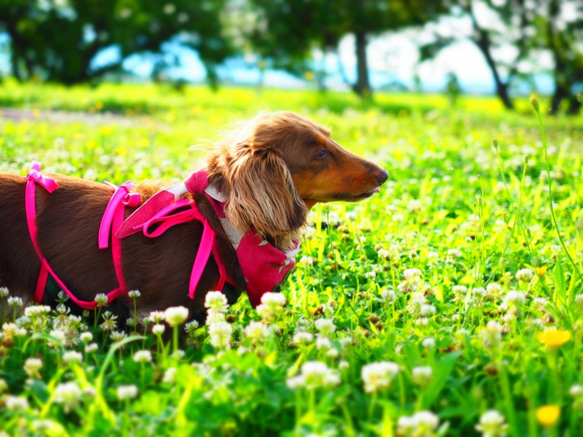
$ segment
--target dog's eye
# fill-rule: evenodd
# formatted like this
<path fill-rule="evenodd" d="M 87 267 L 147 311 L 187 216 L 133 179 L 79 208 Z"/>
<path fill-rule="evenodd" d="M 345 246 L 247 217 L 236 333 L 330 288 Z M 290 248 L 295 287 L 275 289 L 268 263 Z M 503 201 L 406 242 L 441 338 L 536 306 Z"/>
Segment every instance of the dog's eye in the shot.
<path fill-rule="evenodd" d="M 326 157 L 328 153 L 327 149 L 323 148 L 320 148 L 318 152 L 316 158 L 318 159 L 322 159 Z"/>

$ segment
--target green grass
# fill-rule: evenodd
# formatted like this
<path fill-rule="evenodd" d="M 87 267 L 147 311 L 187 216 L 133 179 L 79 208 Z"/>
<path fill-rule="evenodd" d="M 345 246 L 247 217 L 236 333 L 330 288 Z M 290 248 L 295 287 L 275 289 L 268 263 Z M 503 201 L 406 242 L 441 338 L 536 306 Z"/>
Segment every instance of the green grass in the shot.
<path fill-rule="evenodd" d="M 320 205 L 313 209 L 311 231 L 304 237 L 298 265 L 281 290 L 289 302 L 283 309 L 272 303 L 276 315 L 257 314 L 244 297 L 228 311 L 232 332 L 228 349 L 204 327 L 188 331 L 182 351 L 152 335 L 112 333 L 103 317 L 97 325 L 71 317 L 63 307 L 29 318 L 16 318 L 17 326 L 5 325 L 0 335 L 0 429 L 9 435 L 101 435 L 105 433 L 145 435 L 480 435 L 476 427 L 485 411 L 497 410 L 503 418 L 507 436 L 579 435 L 583 395 L 573 388 L 583 383 L 581 352 L 583 303 L 581 276 L 582 231 L 581 142 L 583 124 L 580 118 L 543 118 L 547 136 L 543 143 L 535 112 L 524 103 L 523 114 L 506 114 L 494 98 L 465 98 L 453 109 L 442 96 L 378 95 L 373 103 L 361 103 L 348 94 L 223 88 L 216 95 L 204 88 L 189 88 L 182 92 L 156 86 L 118 85 L 74 89 L 7 83 L 0 90 L 0 105 L 31 109 L 32 119 L 19 122 L 0 121 L 0 169 L 24 174 L 32 160 L 41 160 L 44 169 L 114 183 L 153 177 L 180 179 L 199 166 L 206 150 L 231 123 L 264 110 L 293 109 L 331 127 L 334 138 L 347 148 L 387 167 L 391 176 L 379 195 L 361 203 Z M 87 122 L 46 119 L 49 109 L 125 114 L 124 118 L 100 118 Z M 378 377 L 389 385 L 375 391 L 365 374 L 376 361 L 397 363 L 397 374 Z M 417 415 L 408 422 L 419 429 L 405 430 L 405 417 L 430 410 L 440 421 L 434 429 L 430 415 L 424 431 Z M 562 329 L 572 338 L 560 346 L 548 347 L 542 341 L 560 340 Z M 558 328 L 547 340 L 538 333 Z M 40 358 L 43 367 L 36 369 L 30 358 Z"/>

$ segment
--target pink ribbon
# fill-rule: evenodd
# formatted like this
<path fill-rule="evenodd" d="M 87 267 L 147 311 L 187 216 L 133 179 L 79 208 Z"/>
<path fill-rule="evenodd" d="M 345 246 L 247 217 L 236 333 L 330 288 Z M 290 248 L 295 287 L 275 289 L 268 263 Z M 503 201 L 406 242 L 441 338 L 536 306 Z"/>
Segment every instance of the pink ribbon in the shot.
<path fill-rule="evenodd" d="M 98 243 L 101 250 L 109 247 L 109 237 L 111 234 L 111 230 L 115 220 L 115 218 L 121 214 L 121 222 L 123 222 L 123 218 L 124 206 L 136 207 L 140 201 L 140 193 L 129 193 L 130 189 L 134 187 L 134 183 L 127 181 L 118 187 L 113 186 L 115 191 L 109 202 L 103 215 L 98 234 Z"/>

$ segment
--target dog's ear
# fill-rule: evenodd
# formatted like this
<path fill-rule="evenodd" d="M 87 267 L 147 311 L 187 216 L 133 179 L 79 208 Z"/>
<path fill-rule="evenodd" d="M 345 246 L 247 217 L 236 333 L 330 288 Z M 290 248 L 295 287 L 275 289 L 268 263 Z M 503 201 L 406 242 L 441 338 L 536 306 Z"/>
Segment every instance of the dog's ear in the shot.
<path fill-rule="evenodd" d="M 228 187 L 228 197 L 225 207 L 225 214 L 233 226 L 243 232 L 252 226 L 262 238 L 270 237 L 284 242 L 301 227 L 306 223 L 307 208 L 297 193 L 289 170 L 283 159 L 278 155 L 277 151 L 270 149 L 260 149 L 249 147 L 243 147 L 238 149 L 223 176 Z"/>

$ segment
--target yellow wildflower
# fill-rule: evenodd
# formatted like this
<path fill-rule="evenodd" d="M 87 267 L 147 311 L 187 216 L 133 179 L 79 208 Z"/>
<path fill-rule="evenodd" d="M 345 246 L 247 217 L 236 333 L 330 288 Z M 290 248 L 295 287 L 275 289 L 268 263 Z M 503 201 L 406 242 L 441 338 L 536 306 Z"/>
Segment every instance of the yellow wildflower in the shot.
<path fill-rule="evenodd" d="M 556 423 L 559 418 L 560 414 L 560 407 L 557 405 L 547 405 L 539 407 L 536 411 L 536 415 L 538 422 L 542 425 L 546 427 L 551 426 Z"/>
<path fill-rule="evenodd" d="M 561 346 L 567 342 L 573 337 L 570 331 L 553 329 L 544 331 L 537 334 L 537 339 L 546 346 L 552 348 L 557 348 Z"/>

